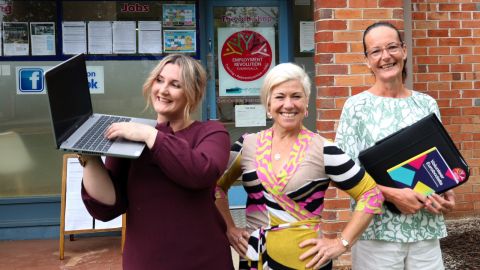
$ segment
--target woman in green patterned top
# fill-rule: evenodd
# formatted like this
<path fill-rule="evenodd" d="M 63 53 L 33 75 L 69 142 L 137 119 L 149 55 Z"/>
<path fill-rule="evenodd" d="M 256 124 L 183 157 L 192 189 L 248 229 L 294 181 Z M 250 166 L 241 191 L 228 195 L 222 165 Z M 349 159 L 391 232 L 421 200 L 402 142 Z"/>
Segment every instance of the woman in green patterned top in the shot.
<path fill-rule="evenodd" d="M 407 52 L 406 47 L 397 28 L 388 22 L 378 22 L 369 26 L 364 32 L 363 41 L 366 62 L 375 78 L 375 83 L 371 88 L 349 98 L 344 105 L 336 135 L 336 141 L 340 147 L 358 163 L 358 154 L 378 141 L 394 132 L 415 122 L 433 112 L 440 118 L 440 113 L 436 101 L 430 96 L 405 88 L 404 83 L 406 75 L 405 64 L 407 60 Z M 447 235 L 443 213 L 452 210 L 455 204 L 454 191 L 449 191 L 440 196 L 436 194 L 426 197 L 408 188 L 396 189 L 383 186 L 379 186 L 387 201 L 392 202 L 402 213 L 397 215 L 386 208 L 383 215 L 376 215 L 370 225 L 352 250 L 352 261 L 353 269 L 410 269 L 435 270 L 444 269 L 439 239 Z"/>

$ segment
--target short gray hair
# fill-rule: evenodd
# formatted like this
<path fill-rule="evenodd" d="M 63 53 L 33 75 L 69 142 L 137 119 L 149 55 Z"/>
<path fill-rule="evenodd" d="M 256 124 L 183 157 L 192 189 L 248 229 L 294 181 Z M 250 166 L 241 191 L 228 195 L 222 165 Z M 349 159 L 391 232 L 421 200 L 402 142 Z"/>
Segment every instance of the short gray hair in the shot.
<path fill-rule="evenodd" d="M 310 95 L 311 81 L 308 75 L 303 68 L 293 63 L 281 63 L 271 69 L 266 75 L 261 88 L 260 95 L 261 101 L 267 111 L 270 101 L 272 89 L 277 86 L 285 82 L 293 80 L 298 80 L 302 84 L 304 92 L 308 101 Z"/>

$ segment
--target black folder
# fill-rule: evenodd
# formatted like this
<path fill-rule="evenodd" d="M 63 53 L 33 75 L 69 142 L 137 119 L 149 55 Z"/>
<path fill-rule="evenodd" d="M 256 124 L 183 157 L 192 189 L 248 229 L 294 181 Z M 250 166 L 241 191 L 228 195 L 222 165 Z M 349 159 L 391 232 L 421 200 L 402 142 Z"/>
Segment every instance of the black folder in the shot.
<path fill-rule="evenodd" d="M 417 122 L 394 133 L 379 141 L 373 146 L 360 152 L 359 159 L 366 170 L 378 184 L 390 187 L 401 188 L 409 187 L 418 192 L 427 195 L 434 193 L 440 194 L 466 182 L 470 174 L 469 167 L 436 115 L 432 113 Z M 385 202 L 386 206 L 393 212 L 401 213 L 392 203 Z"/>

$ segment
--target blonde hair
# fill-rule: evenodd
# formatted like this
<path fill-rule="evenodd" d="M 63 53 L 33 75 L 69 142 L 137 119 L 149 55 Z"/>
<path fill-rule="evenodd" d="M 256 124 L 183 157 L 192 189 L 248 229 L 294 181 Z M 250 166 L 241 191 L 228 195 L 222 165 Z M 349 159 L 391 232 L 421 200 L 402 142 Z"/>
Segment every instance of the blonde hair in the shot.
<path fill-rule="evenodd" d="M 308 75 L 303 68 L 295 64 L 291 63 L 281 63 L 271 69 L 267 74 L 264 80 L 261 88 L 260 95 L 261 101 L 267 111 L 270 101 L 272 89 L 277 86 L 285 82 L 293 80 L 298 80 L 302 84 L 304 92 L 308 101 L 310 94 L 311 81 Z"/>
<path fill-rule="evenodd" d="M 197 108 L 206 92 L 207 76 L 206 72 L 202 65 L 196 60 L 188 56 L 181 54 L 170 54 L 163 58 L 150 73 L 143 85 L 143 95 L 147 102 L 146 109 L 150 106 L 152 102 L 150 96 L 153 84 L 163 69 L 168 64 L 174 64 L 179 66 L 181 70 L 182 88 L 183 89 L 187 100 L 187 104 L 184 110 L 184 117 L 186 118 Z"/>

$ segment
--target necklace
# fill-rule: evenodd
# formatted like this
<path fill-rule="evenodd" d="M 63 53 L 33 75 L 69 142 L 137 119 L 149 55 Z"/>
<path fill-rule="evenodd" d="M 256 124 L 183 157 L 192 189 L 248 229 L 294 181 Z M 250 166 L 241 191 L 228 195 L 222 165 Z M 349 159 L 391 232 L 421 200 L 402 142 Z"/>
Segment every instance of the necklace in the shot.
<path fill-rule="evenodd" d="M 281 157 L 280 153 L 276 153 L 275 155 L 274 153 L 274 160 L 277 161 L 281 159 Z"/>

